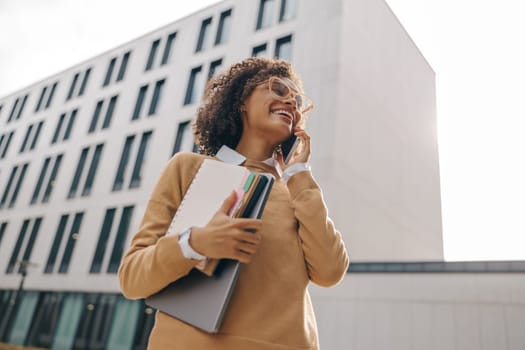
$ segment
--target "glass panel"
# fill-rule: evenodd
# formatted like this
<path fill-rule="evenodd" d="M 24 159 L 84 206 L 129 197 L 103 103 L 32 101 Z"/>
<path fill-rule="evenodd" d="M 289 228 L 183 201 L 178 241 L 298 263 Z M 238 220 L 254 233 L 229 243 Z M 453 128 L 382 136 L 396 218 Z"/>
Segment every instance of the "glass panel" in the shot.
<path fill-rule="evenodd" d="M 51 250 L 48 259 L 44 272 L 45 273 L 52 273 L 60 245 L 61 245 L 62 239 L 69 216 L 67 214 L 61 216 L 57 229 Z"/>
<path fill-rule="evenodd" d="M 78 96 L 82 96 L 84 94 L 87 84 L 90 75 L 91 69 L 92 68 L 88 68 L 85 72 L 81 87 L 80 88 L 78 95 Z"/>
<path fill-rule="evenodd" d="M 48 156 L 45 160 L 34 190 L 30 203 L 32 204 L 36 203 L 43 183 L 43 181 L 47 173 L 47 169 L 51 160 Z"/>
<path fill-rule="evenodd" d="M 190 126 L 190 121 L 180 122 L 178 127 L 177 132 L 173 153 L 174 154 L 181 151 L 186 151 L 191 152 L 194 146 L 193 135 Z"/>
<path fill-rule="evenodd" d="M 296 0 L 281 0 L 281 6 L 279 20 L 281 22 L 289 20 L 295 17 L 297 11 L 297 7 L 298 1 Z"/>
<path fill-rule="evenodd" d="M 125 171 L 130 158 L 131 148 L 134 141 L 135 136 L 133 135 L 127 137 L 125 143 L 116 175 L 113 186 L 113 191 L 121 190 L 124 182 Z"/>
<path fill-rule="evenodd" d="M 111 123 L 112 117 L 115 107 L 117 101 L 118 95 L 114 96 L 110 99 L 110 100 L 108 108 L 103 122 L 102 129 L 105 129 L 109 127 Z"/>
<path fill-rule="evenodd" d="M 8 138 L 2 153 L 0 157 L 0 158 L 4 158 L 6 155 L 10 144 L 14 134 L 14 131 L 11 131 Z"/>
<path fill-rule="evenodd" d="M 75 74 L 70 87 L 66 100 L 68 100 L 72 98 L 75 88 L 77 81 L 79 77 L 79 73 L 77 73 Z"/>
<path fill-rule="evenodd" d="M 202 76 L 202 71 L 201 73 L 202 67 L 200 66 L 192 69 L 191 71 L 184 102 L 184 105 L 195 103 L 200 96 L 202 92 L 203 87 Z"/>
<path fill-rule="evenodd" d="M 80 231 L 80 227 L 83 217 L 84 213 L 77 213 L 75 216 L 72 227 L 69 234 L 66 247 L 62 257 L 61 263 L 59 267 L 58 273 L 67 273 L 75 245 L 79 235 Z"/>
<path fill-rule="evenodd" d="M 291 58 L 291 46 L 292 36 L 290 35 L 285 37 L 284 37 L 277 40 L 276 45 L 275 57 L 285 60 L 290 60 Z"/>
<path fill-rule="evenodd" d="M 36 144 L 38 140 L 41 130 L 43 126 L 43 121 L 40 121 L 38 125 L 35 133 L 33 137 L 33 140 L 30 146 L 30 150 L 33 150 L 36 146 Z"/>
<path fill-rule="evenodd" d="M 51 144 L 53 144 L 57 142 L 59 137 L 62 126 L 65 120 L 66 114 L 65 116 L 65 113 L 61 115 L 57 124 L 54 135 L 52 139 Z"/>
<path fill-rule="evenodd" d="M 81 155 L 78 162 L 74 177 L 73 178 L 71 186 L 69 191 L 68 198 L 71 198 L 75 196 L 77 191 L 80 180 L 86 160 L 88 154 L 89 148 L 87 147 L 82 150 Z"/>
<path fill-rule="evenodd" d="M 142 176 L 142 171 L 148 148 L 152 134 L 151 131 L 143 134 L 137 155 L 130 183 L 130 188 L 135 188 L 139 187 L 141 182 Z"/>
<path fill-rule="evenodd" d="M 135 107 L 132 117 L 132 121 L 133 120 L 139 119 L 141 110 L 144 100 L 148 87 L 148 85 L 145 85 L 140 88 Z"/>
<path fill-rule="evenodd" d="M 148 115 L 153 115 L 156 113 L 159 102 L 161 97 L 162 91 L 165 82 L 164 78 L 163 80 L 157 81 L 154 90 L 152 99 L 148 113 Z"/>
<path fill-rule="evenodd" d="M 211 17 L 206 19 L 202 22 L 200 30 L 197 44 L 196 51 L 197 52 L 201 51 L 205 49 L 209 46 L 210 33 L 211 27 L 212 19 Z"/>
<path fill-rule="evenodd" d="M 130 350 L 133 344 L 134 337 L 141 305 L 138 301 L 127 300 L 122 297 L 119 297 L 116 308 L 111 328 L 107 345 L 107 349 L 118 350 Z"/>
<path fill-rule="evenodd" d="M 35 107 L 35 112 L 37 112 L 40 108 L 44 97 L 47 89 L 47 87 L 44 87 L 41 92 L 41 94 L 38 101 L 36 108 Z"/>
<path fill-rule="evenodd" d="M 29 125 L 29 126 L 26 131 L 26 133 L 23 140 L 21 147 L 19 151 L 19 153 L 22 153 L 25 149 L 27 143 L 30 135 L 33 128 L 33 125 Z"/>
<path fill-rule="evenodd" d="M 23 243 L 26 235 L 28 226 L 29 226 L 30 220 L 26 219 L 27 220 L 24 220 L 16 243 L 14 248 L 5 273 L 7 274 L 12 273 L 17 262 L 18 257 Z"/>
<path fill-rule="evenodd" d="M 20 189 L 24 179 L 29 164 L 27 163 L 23 165 L 21 173 L 18 178 L 18 180 L 14 190 L 10 201 L 8 206 L 11 208 L 13 207 L 15 203 Z"/>
<path fill-rule="evenodd" d="M 113 249 L 107 271 L 109 273 L 116 273 L 120 264 L 120 261 L 122 257 L 124 246 L 127 236 L 131 220 L 134 207 L 133 206 L 129 206 L 124 208 L 119 225 L 116 238 L 113 247 Z"/>
<path fill-rule="evenodd" d="M 66 297 L 59 321 L 57 331 L 54 337 L 51 349 L 58 350 L 71 349 L 73 344 L 75 335 L 77 330 L 81 311 L 83 310 L 84 304 L 84 298 L 82 294 L 71 294 Z"/>
<path fill-rule="evenodd" d="M 106 73 L 105 79 L 103 83 L 103 86 L 105 86 L 109 85 L 113 71 L 116 62 L 116 58 L 112 58 L 109 64 L 108 69 Z"/>
<path fill-rule="evenodd" d="M 97 102 L 93 116 L 91 122 L 88 132 L 89 133 L 93 133 L 91 132 L 95 131 L 98 121 L 99 116 L 104 102 L 105 101 L 101 100 Z"/>
<path fill-rule="evenodd" d="M 153 42 L 151 46 L 147 63 L 145 69 L 146 71 L 151 69 L 153 65 L 155 59 L 156 53 L 160 44 L 160 39 L 158 39 Z"/>
<path fill-rule="evenodd" d="M 51 292 L 49 293 L 41 293 L 39 302 L 35 312 L 35 316 L 32 321 L 31 327 L 25 345 L 49 348 L 52 344 L 52 340 L 56 330 L 60 313 L 64 299 L 64 293 L 59 293 Z"/>
<path fill-rule="evenodd" d="M 120 81 L 124 79 L 125 74 L 130 55 L 130 52 L 126 52 L 123 57 L 119 71 L 117 77 L 116 81 Z"/>
<path fill-rule="evenodd" d="M 260 3 L 258 16 L 256 29 L 260 29 L 265 28 L 270 26 L 273 20 L 273 14 L 274 0 L 261 0 Z"/>
<path fill-rule="evenodd" d="M 8 195 L 13 182 L 18 171 L 19 166 L 15 166 L 12 170 L 8 181 L 4 191 L 4 193 L 1 200 L 0 201 L 0 208 L 4 205 L 7 200 Z"/>
<path fill-rule="evenodd" d="M 48 202 L 53 189 L 55 185 L 56 178 L 61 164 L 61 161 L 63 157 L 63 155 L 62 154 L 57 156 L 56 160 L 49 179 L 42 201 L 44 203 Z"/>
<path fill-rule="evenodd" d="M 100 272 L 108 241 L 108 238 L 110 234 L 115 213 L 116 209 L 112 208 L 107 210 L 105 215 L 101 230 L 94 257 L 91 266 L 90 273 L 98 273 Z"/>
<path fill-rule="evenodd" d="M 78 110 L 76 109 L 74 110 L 73 110 L 70 116 L 69 122 L 66 129 L 63 140 L 65 140 L 69 139 L 76 117 L 77 113 Z"/>
<path fill-rule="evenodd" d="M 174 41 L 176 36 L 176 32 L 169 34 L 165 47 L 162 59 L 161 65 L 164 65 L 168 63 L 171 51 L 172 45 L 173 47 L 173 41 Z"/>
<path fill-rule="evenodd" d="M 210 63 L 210 67 L 208 73 L 208 78 L 207 76 L 208 81 L 213 77 L 218 70 L 219 68 L 222 64 L 222 59 L 218 59 Z"/>
<path fill-rule="evenodd" d="M 228 39 L 230 33 L 231 25 L 231 15 L 232 11 L 231 9 L 221 13 L 219 25 L 215 41 L 215 45 L 222 44 L 220 43 L 225 43 Z"/>
<path fill-rule="evenodd" d="M 59 83 L 55 82 L 52 87 L 51 92 L 49 94 L 47 102 L 45 107 L 46 109 L 51 106 L 50 105 L 52 101 L 52 99 L 54 95 L 56 88 L 58 84 Z"/>
<path fill-rule="evenodd" d="M 15 321 L 9 337 L 9 343 L 20 345 L 24 345 L 25 341 L 31 322 L 38 300 L 38 292 L 25 292 L 22 301 L 21 305 L 19 307 Z"/>
<path fill-rule="evenodd" d="M 96 147 L 87 176 L 82 193 L 82 196 L 88 196 L 90 193 L 92 188 L 96 173 L 103 149 L 104 144 L 100 144 L 96 146 Z"/>
<path fill-rule="evenodd" d="M 42 218 L 37 218 L 34 222 L 30 237 L 29 238 L 24 254 L 22 258 L 22 262 L 23 263 L 19 264 L 19 268 L 18 272 L 22 274 L 25 269 L 27 272 L 27 267 L 25 264 L 29 263 L 31 255 L 39 230 L 42 220 Z"/>

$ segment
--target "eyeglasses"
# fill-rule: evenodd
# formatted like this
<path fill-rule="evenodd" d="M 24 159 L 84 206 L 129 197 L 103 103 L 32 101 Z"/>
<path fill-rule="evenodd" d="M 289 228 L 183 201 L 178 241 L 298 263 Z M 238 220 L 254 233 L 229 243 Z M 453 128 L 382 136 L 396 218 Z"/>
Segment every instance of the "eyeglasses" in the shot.
<path fill-rule="evenodd" d="M 313 109 L 314 107 L 313 101 L 308 97 L 300 92 L 299 94 L 299 89 L 291 79 L 285 78 L 273 77 L 268 78 L 268 87 L 270 92 L 277 98 L 282 100 L 287 99 L 291 96 L 293 97 L 296 103 L 296 109 L 302 114 L 307 112 Z M 266 81 L 262 81 L 260 84 L 264 83 Z"/>

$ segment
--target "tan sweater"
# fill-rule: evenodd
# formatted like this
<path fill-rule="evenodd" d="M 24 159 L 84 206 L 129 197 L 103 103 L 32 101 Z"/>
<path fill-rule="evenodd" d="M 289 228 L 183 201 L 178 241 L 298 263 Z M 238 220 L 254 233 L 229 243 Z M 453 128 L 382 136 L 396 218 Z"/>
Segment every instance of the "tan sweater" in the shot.
<path fill-rule="evenodd" d="M 259 161 L 247 160 L 243 165 L 256 172 L 271 172 L 277 177 L 262 216 L 263 226 L 259 233 L 263 237 L 253 261 L 243 267 L 219 334 L 209 334 L 186 324 L 161 312 L 157 312 L 155 324 L 151 334 L 148 349 L 180 349 L 197 350 L 204 349 L 237 350 L 302 349 L 318 349 L 317 327 L 307 287 L 310 281 L 322 286 L 330 286 L 339 282 L 345 274 L 349 261 L 342 238 L 328 217 L 320 188 L 309 171 L 297 173 L 285 183 L 279 179 L 273 168 Z M 119 273 L 120 284 L 124 295 L 130 299 L 146 298 L 186 274 L 196 265 L 196 261 L 185 259 L 178 243 L 178 235 L 165 236 L 165 232 L 194 175 L 206 157 L 191 153 L 178 153 L 169 162 L 160 177 L 149 200 L 143 219 L 120 266 Z"/>

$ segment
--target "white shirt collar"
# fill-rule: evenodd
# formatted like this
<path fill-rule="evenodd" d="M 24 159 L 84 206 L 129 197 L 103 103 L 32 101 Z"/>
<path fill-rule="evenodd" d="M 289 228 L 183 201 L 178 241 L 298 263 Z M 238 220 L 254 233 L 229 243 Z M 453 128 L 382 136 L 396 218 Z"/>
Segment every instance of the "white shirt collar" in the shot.
<path fill-rule="evenodd" d="M 240 165 L 245 162 L 246 158 L 245 156 L 225 145 L 223 145 L 219 150 L 216 155 L 217 158 L 226 163 Z M 277 173 L 281 178 L 282 174 L 282 170 L 277 160 L 271 157 L 263 161 L 266 164 L 275 168 Z"/>

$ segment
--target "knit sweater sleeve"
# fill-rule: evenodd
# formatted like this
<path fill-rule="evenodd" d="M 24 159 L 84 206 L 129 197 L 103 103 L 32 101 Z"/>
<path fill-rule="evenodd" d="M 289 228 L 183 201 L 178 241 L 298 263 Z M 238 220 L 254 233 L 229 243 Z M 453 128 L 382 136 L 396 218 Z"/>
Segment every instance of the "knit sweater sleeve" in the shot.
<path fill-rule="evenodd" d="M 330 286 L 336 284 L 344 277 L 349 265 L 349 258 L 341 235 L 336 229 L 332 221 L 328 216 L 328 212 L 319 186 L 312 176 L 311 171 L 303 171 L 292 176 L 288 181 L 288 185 L 296 218 L 299 224 L 298 230 L 304 254 L 308 274 L 311 281 L 322 286 Z"/>
<path fill-rule="evenodd" d="M 186 259 L 183 255 L 178 240 L 178 234 L 166 235 L 169 226 L 174 215 L 202 160 L 196 159 L 197 155 L 185 153 L 178 153 L 168 163 L 161 174 L 154 188 L 146 207 L 140 226 L 132 239 L 130 247 L 124 256 L 119 267 L 118 275 L 122 292 L 128 298 L 132 299 L 145 298 L 160 290 L 172 282 L 186 275 L 196 265 L 197 261 Z"/>

